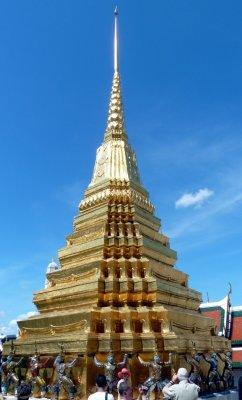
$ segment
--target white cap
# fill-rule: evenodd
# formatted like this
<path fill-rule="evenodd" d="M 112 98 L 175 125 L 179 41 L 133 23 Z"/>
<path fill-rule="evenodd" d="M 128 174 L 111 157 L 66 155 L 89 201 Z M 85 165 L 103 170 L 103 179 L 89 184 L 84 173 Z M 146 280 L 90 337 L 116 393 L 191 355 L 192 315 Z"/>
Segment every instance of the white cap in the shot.
<path fill-rule="evenodd" d="M 178 379 L 179 381 L 186 380 L 187 380 L 189 375 L 187 369 L 185 368 L 179 368 L 177 374 Z"/>

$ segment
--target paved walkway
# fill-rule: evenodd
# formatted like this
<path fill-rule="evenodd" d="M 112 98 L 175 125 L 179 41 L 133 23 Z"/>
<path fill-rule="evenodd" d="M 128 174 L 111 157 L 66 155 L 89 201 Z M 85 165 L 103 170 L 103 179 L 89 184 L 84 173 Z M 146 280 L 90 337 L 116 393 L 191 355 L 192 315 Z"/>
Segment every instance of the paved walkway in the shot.
<path fill-rule="evenodd" d="M 198 398 L 198 400 L 205 400 L 203 399 L 212 400 L 238 400 L 238 392 L 235 390 L 231 390 L 230 393 L 214 393 L 214 395 L 212 396 L 206 397 L 206 396 L 202 398 Z M 0 394 L 0 400 L 17 400 L 17 397 L 12 395 L 2 396 L 2 394 Z M 36 398 L 30 397 L 29 400 L 36 400 Z M 45 398 L 41 398 L 41 400 L 51 400 L 46 398 Z"/>

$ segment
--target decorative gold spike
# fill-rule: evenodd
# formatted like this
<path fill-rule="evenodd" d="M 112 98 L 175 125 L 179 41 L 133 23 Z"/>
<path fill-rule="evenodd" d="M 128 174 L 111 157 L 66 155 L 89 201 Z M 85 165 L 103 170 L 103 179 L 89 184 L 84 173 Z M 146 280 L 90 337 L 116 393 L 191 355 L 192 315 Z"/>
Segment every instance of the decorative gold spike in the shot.
<path fill-rule="evenodd" d="M 115 14 L 115 18 L 114 25 L 115 23 L 114 32 L 114 71 L 117 72 L 118 72 L 119 66 L 118 60 L 119 56 L 118 51 L 118 11 L 117 6 L 116 6 L 114 14 Z"/>
<path fill-rule="evenodd" d="M 118 71 L 115 71 L 114 73 L 112 85 L 111 96 L 109 106 L 107 126 L 104 140 L 107 141 L 113 138 L 127 140 L 127 136 L 125 132 L 124 119 L 124 114 L 122 100 L 121 90 L 120 75 Z"/>

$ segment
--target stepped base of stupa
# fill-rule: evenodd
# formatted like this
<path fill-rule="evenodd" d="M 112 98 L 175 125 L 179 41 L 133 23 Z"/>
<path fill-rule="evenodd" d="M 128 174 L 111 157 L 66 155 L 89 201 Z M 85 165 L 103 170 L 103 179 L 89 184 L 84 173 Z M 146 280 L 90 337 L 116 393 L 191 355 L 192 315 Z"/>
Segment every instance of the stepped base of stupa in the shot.
<path fill-rule="evenodd" d="M 140 306 L 136 308 L 125 306 L 121 308 L 111 307 L 96 307 L 91 310 L 70 312 L 50 313 L 46 315 L 39 314 L 19 323 L 20 336 L 14 343 L 15 355 L 32 355 L 37 347 L 40 354 L 57 355 L 60 350 L 59 344 L 63 343 L 66 353 L 72 354 L 77 353 L 83 354 L 92 353 L 107 353 L 111 350 L 115 353 L 138 353 L 155 351 L 158 342 L 159 351 L 164 351 L 170 353 L 183 354 L 191 351 L 195 348 L 197 352 L 207 352 L 212 349 L 216 352 L 228 351 L 230 347 L 229 341 L 215 334 L 214 320 L 204 316 L 195 311 L 187 310 L 177 307 L 157 305 L 153 307 Z M 4 351 L 6 353 L 11 344 L 5 344 Z"/>

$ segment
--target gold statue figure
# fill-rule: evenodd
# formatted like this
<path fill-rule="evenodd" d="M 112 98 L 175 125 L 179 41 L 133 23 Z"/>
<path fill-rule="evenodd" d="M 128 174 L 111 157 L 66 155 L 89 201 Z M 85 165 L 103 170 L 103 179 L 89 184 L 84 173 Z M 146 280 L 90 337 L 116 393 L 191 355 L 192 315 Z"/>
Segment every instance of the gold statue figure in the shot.
<path fill-rule="evenodd" d="M 147 397 L 149 399 L 151 395 L 152 392 L 156 390 L 157 392 L 157 399 L 160 399 L 161 393 L 163 388 L 169 380 L 164 375 L 164 367 L 169 366 L 171 366 L 171 354 L 169 354 L 169 359 L 167 362 L 163 362 L 158 354 L 155 354 L 152 360 L 148 361 L 149 362 L 145 361 L 138 355 L 138 359 L 141 364 L 142 365 L 149 368 L 149 375 L 148 379 L 142 384 L 148 388 Z"/>
<path fill-rule="evenodd" d="M 94 361 L 95 365 L 99 368 L 104 368 L 104 372 L 106 376 L 108 384 L 108 387 L 109 393 L 113 393 L 112 392 L 115 386 L 116 387 L 118 379 L 116 375 L 117 369 L 125 367 L 127 363 L 129 358 L 128 354 L 125 354 L 122 362 L 118 363 L 116 363 L 113 354 L 108 354 L 106 363 L 100 362 L 94 355 Z"/>
<path fill-rule="evenodd" d="M 1 368 L 2 372 L 2 390 L 4 395 L 8 395 L 7 394 L 11 386 L 13 387 L 14 394 L 19 383 L 19 379 L 16 373 L 16 368 L 20 367 L 25 357 L 21 357 L 19 361 L 17 362 L 14 361 L 14 352 L 11 351 L 7 357 L 6 361 L 3 361 L 2 364 Z"/>

